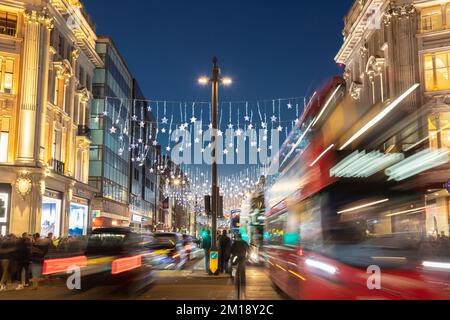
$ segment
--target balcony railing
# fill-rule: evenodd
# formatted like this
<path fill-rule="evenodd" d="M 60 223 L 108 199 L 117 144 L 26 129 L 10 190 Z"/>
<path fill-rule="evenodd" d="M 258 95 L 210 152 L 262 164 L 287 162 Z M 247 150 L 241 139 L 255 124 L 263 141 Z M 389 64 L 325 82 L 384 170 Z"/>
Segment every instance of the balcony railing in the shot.
<path fill-rule="evenodd" d="M 89 140 L 91 137 L 91 130 L 88 126 L 84 125 L 79 125 L 78 127 L 78 131 L 77 136 L 84 137 L 88 138 Z"/>
<path fill-rule="evenodd" d="M 62 162 L 58 160 L 52 159 L 51 162 L 51 166 L 54 172 L 60 175 L 64 175 L 65 171 L 65 163 Z"/>

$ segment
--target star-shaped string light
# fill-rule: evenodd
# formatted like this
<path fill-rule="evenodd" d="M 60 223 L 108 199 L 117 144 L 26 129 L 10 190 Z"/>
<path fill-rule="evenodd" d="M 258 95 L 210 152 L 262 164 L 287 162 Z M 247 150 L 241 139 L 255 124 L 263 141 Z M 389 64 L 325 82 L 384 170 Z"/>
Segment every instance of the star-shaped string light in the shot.
<path fill-rule="evenodd" d="M 165 115 L 161 120 L 162 124 L 168 124 L 168 120 L 169 120 Z"/>
<path fill-rule="evenodd" d="M 110 131 L 111 134 L 115 134 L 117 130 L 114 126 L 112 126 L 109 131 Z"/>
<path fill-rule="evenodd" d="M 230 123 L 228 126 L 229 129 L 233 129 L 234 125 L 233 127 L 233 124 Z"/>
<path fill-rule="evenodd" d="M 276 122 L 277 120 L 277 118 L 274 114 L 271 118 L 272 123 L 273 122 Z"/>
<path fill-rule="evenodd" d="M 191 121 L 191 123 L 195 123 L 197 120 L 198 119 L 194 116 L 190 119 Z"/>

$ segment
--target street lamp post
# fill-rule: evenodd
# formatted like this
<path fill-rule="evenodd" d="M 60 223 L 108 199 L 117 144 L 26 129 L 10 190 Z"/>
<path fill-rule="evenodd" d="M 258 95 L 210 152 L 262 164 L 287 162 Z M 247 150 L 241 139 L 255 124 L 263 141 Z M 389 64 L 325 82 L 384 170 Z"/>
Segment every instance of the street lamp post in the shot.
<path fill-rule="evenodd" d="M 199 84 L 206 85 L 211 81 L 212 89 L 212 102 L 211 100 L 212 126 L 211 148 L 212 154 L 212 191 L 211 189 L 212 214 L 211 247 L 211 252 L 217 251 L 216 235 L 217 233 L 217 218 L 219 206 L 219 194 L 218 177 L 217 154 L 218 118 L 218 110 L 219 88 L 220 83 L 227 85 L 231 85 L 232 81 L 230 78 L 225 77 L 221 77 L 217 57 L 213 57 L 212 63 L 213 63 L 212 78 L 202 77 L 199 80 Z"/>

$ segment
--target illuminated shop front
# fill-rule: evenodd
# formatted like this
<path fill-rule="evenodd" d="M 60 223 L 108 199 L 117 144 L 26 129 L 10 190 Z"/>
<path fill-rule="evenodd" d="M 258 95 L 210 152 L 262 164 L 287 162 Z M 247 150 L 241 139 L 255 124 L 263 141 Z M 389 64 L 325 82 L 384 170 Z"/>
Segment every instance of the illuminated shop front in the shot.
<path fill-rule="evenodd" d="M 41 228 L 40 234 L 45 237 L 52 233 L 56 237 L 61 236 L 61 228 L 62 206 L 62 194 L 58 192 L 46 190 L 42 203 Z"/>
<path fill-rule="evenodd" d="M 80 199 L 74 198 L 74 201 L 70 204 L 69 213 L 69 228 L 68 232 L 69 236 L 82 236 L 87 234 L 88 223 L 89 215 L 89 207 L 87 201 Z"/>
<path fill-rule="evenodd" d="M 106 228 L 125 227 L 129 227 L 130 225 L 130 218 L 124 216 L 103 212 L 99 210 L 93 210 L 92 213 L 92 227 L 94 230 L 100 228 Z"/>
<path fill-rule="evenodd" d="M 0 183 L 0 235 L 4 236 L 7 235 L 9 229 L 10 205 L 11 191 L 10 186 L 6 185 L 1 185 Z"/>

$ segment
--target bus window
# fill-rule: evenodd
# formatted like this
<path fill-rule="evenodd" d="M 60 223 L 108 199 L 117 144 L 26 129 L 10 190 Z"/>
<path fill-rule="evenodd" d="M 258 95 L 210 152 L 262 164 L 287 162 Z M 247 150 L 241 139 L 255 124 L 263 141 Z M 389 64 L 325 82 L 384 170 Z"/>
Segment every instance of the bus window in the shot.
<path fill-rule="evenodd" d="M 285 231 L 288 214 L 287 212 L 282 214 L 272 217 L 269 218 L 267 224 L 267 234 L 266 241 L 267 241 L 269 245 L 283 245 L 284 243 Z"/>

